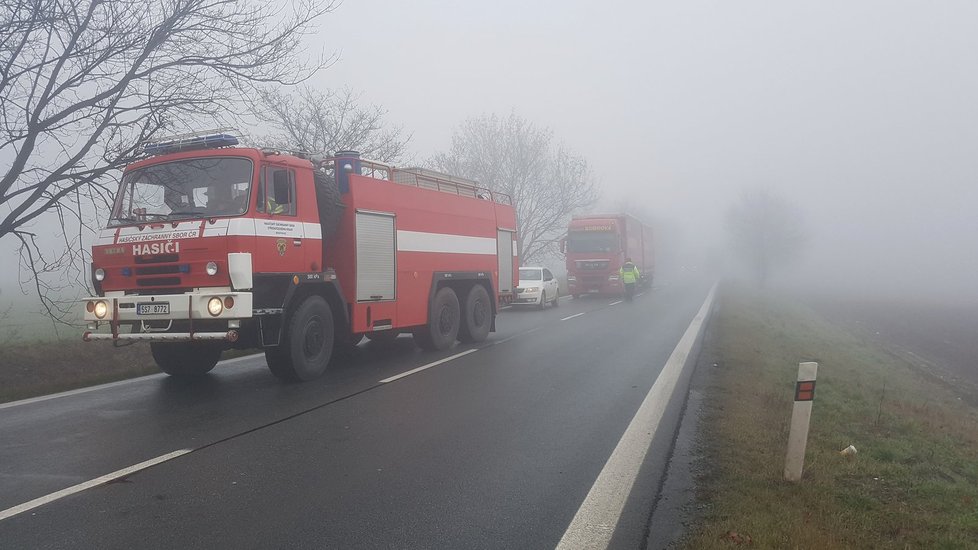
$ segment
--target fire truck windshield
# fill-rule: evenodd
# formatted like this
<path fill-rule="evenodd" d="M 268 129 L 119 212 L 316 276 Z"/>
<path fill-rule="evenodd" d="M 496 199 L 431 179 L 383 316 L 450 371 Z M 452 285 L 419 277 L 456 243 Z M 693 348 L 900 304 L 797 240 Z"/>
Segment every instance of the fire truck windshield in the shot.
<path fill-rule="evenodd" d="M 253 169 L 251 159 L 227 157 L 208 157 L 155 164 L 127 172 L 123 177 L 110 225 L 119 225 L 164 220 L 241 215 L 248 209 Z"/>
<path fill-rule="evenodd" d="M 619 241 L 617 233 L 610 231 L 572 231 L 568 234 L 567 243 L 567 251 L 570 253 L 604 253 L 617 252 L 619 247 Z"/>

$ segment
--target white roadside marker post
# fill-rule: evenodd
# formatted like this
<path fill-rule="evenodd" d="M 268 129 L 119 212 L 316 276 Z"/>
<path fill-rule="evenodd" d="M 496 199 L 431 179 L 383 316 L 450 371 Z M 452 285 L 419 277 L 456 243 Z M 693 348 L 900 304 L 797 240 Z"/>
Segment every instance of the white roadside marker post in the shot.
<path fill-rule="evenodd" d="M 814 362 L 804 362 L 799 364 L 798 373 L 785 462 L 784 477 L 787 481 L 796 482 L 801 480 L 802 475 L 815 387 L 815 383 L 818 363 Z"/>

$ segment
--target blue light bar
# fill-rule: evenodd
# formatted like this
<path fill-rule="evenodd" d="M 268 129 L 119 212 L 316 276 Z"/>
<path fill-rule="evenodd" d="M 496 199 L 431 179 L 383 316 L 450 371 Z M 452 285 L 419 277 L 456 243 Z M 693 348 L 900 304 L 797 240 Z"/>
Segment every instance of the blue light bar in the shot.
<path fill-rule="evenodd" d="M 160 142 L 150 143 L 145 144 L 143 148 L 144 153 L 148 155 L 159 155 L 187 151 L 205 149 L 211 149 L 238 145 L 239 141 L 234 135 L 223 134 L 214 134 Z"/>

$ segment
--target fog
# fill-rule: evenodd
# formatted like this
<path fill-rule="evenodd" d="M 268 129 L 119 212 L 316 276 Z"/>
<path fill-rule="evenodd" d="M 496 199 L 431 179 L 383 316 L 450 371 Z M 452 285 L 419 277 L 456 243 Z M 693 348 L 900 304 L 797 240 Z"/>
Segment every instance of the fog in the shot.
<path fill-rule="evenodd" d="M 978 268 L 978 191 L 973 183 L 978 170 L 978 33 L 978 4 L 971 2 L 829 2 L 807 3 L 737 2 L 496 2 L 483 4 L 436 2 L 347 1 L 323 26 L 322 41 L 339 52 L 340 60 L 316 79 L 323 86 L 349 85 L 390 109 L 390 117 L 414 132 L 413 149 L 421 157 L 448 145 L 452 127 L 468 115 L 511 110 L 554 129 L 557 136 L 590 159 L 608 205 L 625 197 L 643 202 L 691 250 L 723 244 L 723 211 L 743 187 L 760 185 L 776 190 L 805 211 L 811 242 L 806 259 L 784 275 L 788 280 L 861 292 L 972 301 Z"/>
<path fill-rule="evenodd" d="M 672 262 L 694 262 L 724 249 L 724 210 L 745 187 L 765 186 L 785 196 L 804 212 L 811 243 L 804 260 L 782 272 L 782 282 L 880 295 L 977 302 L 974 282 L 978 273 L 978 191 L 973 183 L 978 170 L 978 32 L 978 4 L 968 1 L 931 3 L 878 1 L 798 3 L 742 2 L 469 2 L 349 0 L 324 20 L 313 43 L 339 58 L 310 82 L 319 87 L 350 87 L 361 92 L 363 101 L 386 106 L 389 120 L 412 132 L 412 162 L 449 147 L 453 127 L 468 116 L 514 111 L 540 125 L 551 127 L 558 138 L 589 159 L 602 193 L 601 210 L 625 200 L 638 204 L 661 224 L 660 248 L 688 252 L 688 257 L 670 254 Z M 12 270 L 3 270 L 3 289 L 10 289 Z M 6 255 L 12 242 L 0 243 Z"/>

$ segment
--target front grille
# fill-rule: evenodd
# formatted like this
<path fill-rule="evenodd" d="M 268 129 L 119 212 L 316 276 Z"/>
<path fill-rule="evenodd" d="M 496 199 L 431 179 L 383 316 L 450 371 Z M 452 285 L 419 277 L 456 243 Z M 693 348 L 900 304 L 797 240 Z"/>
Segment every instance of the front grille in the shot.
<path fill-rule="evenodd" d="M 138 286 L 179 286 L 182 280 L 178 277 L 154 277 L 152 278 L 141 278 L 136 281 Z"/>
<path fill-rule="evenodd" d="M 156 265 L 158 266 L 140 267 L 136 267 L 134 272 L 138 275 L 149 275 L 172 274 L 180 273 L 180 265 Z"/>
<path fill-rule="evenodd" d="M 135 263 L 139 264 L 175 263 L 179 261 L 179 254 L 160 254 L 158 255 L 135 256 Z"/>

